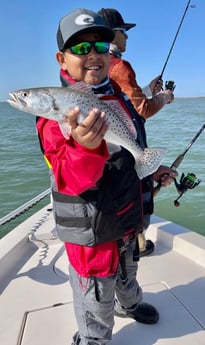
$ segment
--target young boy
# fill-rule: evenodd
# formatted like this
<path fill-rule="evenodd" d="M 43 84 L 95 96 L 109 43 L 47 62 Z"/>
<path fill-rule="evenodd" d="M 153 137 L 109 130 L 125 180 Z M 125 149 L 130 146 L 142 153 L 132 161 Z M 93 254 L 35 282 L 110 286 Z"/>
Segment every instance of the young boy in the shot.
<path fill-rule="evenodd" d="M 44 154 L 51 167 L 51 175 L 54 212 L 57 231 L 60 239 L 65 242 L 65 246 L 69 261 L 69 277 L 73 292 L 73 298 L 75 314 L 78 326 L 78 330 L 73 338 L 73 345 L 79 344 L 88 345 L 106 344 L 111 340 L 114 321 L 114 313 L 122 317 L 130 317 L 140 322 L 147 323 L 157 323 L 159 316 L 157 310 L 149 304 L 142 301 L 142 292 L 136 280 L 137 261 L 133 261 L 133 252 L 136 252 L 136 233 L 143 227 L 141 184 L 134 168 L 135 161 L 132 155 L 124 148 L 112 145 L 103 139 L 108 127 L 105 113 L 95 108 L 90 110 L 83 122 L 79 122 L 80 104 L 67 114 L 67 124 L 70 129 L 66 134 L 56 121 L 38 118 L 37 127 Z M 58 51 L 56 57 L 61 67 L 61 78 L 65 85 L 71 85 L 77 82 L 82 81 L 92 86 L 94 93 L 110 95 L 123 103 L 128 115 L 134 117 L 130 112 L 127 102 L 123 97 L 119 88 L 115 83 L 111 83 L 108 77 L 109 61 L 109 43 L 113 38 L 113 32 L 105 23 L 102 17 L 91 11 L 84 9 L 78 9 L 64 16 L 60 21 L 57 34 Z M 141 146 L 145 140 L 143 128 L 138 126 L 138 139 Z"/>

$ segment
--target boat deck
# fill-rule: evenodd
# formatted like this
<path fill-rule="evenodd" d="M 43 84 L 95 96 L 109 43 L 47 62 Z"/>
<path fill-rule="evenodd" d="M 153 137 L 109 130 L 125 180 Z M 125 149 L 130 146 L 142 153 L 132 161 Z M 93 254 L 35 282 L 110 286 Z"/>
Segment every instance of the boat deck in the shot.
<path fill-rule="evenodd" d="M 55 236 L 52 214 L 48 205 L 15 229 L 0 241 L 0 345 L 71 345 L 72 337 L 76 330 L 76 325 L 73 310 L 72 293 L 69 281 L 67 257 L 65 253 L 63 244 Z M 115 317 L 115 323 L 111 345 L 134 345 L 138 344 L 151 345 L 155 344 L 160 345 L 205 345 L 205 237 L 189 231 L 184 228 L 163 219 L 153 216 L 152 223 L 147 232 L 146 237 L 152 239 L 156 246 L 154 253 L 140 259 L 138 278 L 144 292 L 144 300 L 156 306 L 160 313 L 160 319 L 157 325 L 146 325 L 137 323 L 133 320 Z"/>

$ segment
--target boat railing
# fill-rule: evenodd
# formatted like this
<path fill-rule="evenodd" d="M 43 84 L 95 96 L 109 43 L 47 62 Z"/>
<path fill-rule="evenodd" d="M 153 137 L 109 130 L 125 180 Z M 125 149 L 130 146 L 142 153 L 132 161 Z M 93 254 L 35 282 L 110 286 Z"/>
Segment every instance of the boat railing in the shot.
<path fill-rule="evenodd" d="M 29 209 L 39 202 L 44 198 L 50 194 L 51 192 L 51 188 L 48 188 L 48 189 L 38 195 L 29 201 L 25 203 L 16 209 L 0 219 L 0 226 L 14 219 L 18 216 L 22 214 Z"/>

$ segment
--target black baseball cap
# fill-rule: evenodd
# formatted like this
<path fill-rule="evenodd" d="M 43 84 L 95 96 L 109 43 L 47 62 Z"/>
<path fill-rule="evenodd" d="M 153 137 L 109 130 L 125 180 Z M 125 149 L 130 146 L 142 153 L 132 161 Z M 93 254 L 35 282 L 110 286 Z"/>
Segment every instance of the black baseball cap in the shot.
<path fill-rule="evenodd" d="M 78 35 L 84 33 L 89 32 L 100 33 L 103 41 L 107 42 L 111 42 L 114 38 L 114 33 L 103 18 L 103 17 L 93 11 L 82 8 L 79 8 L 69 13 L 60 19 L 58 28 L 57 33 L 57 42 L 59 50 L 63 50 L 67 47 L 71 46 L 75 41 Z"/>
<path fill-rule="evenodd" d="M 110 8 L 103 8 L 97 12 L 100 15 L 106 20 L 108 26 L 109 25 L 112 29 L 117 28 L 125 28 L 126 30 L 127 31 L 132 28 L 136 26 L 136 24 L 132 23 L 125 23 L 121 15 L 116 9 Z"/>

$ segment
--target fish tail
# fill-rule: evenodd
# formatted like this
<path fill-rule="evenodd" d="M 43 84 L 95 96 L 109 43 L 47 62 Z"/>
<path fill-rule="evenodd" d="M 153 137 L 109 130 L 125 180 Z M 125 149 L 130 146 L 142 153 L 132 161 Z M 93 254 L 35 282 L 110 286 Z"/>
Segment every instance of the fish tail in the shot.
<path fill-rule="evenodd" d="M 143 155 L 137 161 L 136 159 L 136 163 L 135 167 L 139 178 L 141 179 L 153 173 L 157 170 L 161 163 L 167 151 L 165 148 L 145 148 L 143 152 Z"/>

